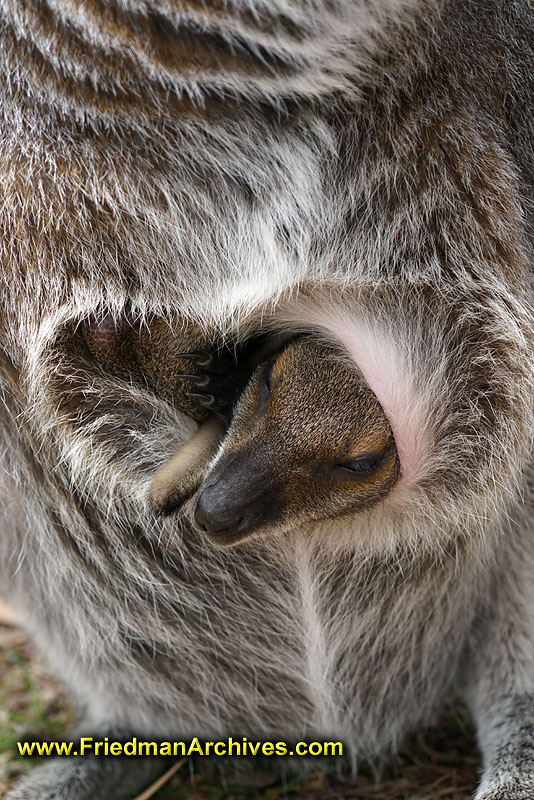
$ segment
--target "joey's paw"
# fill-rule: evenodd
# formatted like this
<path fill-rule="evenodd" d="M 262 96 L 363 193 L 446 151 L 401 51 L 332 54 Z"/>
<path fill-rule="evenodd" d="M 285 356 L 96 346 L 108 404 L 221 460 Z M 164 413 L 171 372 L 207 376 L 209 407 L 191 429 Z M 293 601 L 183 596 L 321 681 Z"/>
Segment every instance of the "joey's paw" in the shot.
<path fill-rule="evenodd" d="M 484 781 L 474 796 L 473 800 L 534 800 L 534 775 L 530 774 L 525 775 L 523 774 L 508 774 L 492 780 L 488 782 Z"/>
<path fill-rule="evenodd" d="M 251 373 L 250 368 L 245 364 L 241 363 L 233 351 L 227 348 L 223 348 L 213 352 L 198 351 L 180 354 L 180 358 L 190 361 L 195 372 L 180 373 L 179 377 L 190 382 L 194 390 L 187 395 L 208 410 L 213 412 L 225 425 L 229 424 L 233 408 Z"/>

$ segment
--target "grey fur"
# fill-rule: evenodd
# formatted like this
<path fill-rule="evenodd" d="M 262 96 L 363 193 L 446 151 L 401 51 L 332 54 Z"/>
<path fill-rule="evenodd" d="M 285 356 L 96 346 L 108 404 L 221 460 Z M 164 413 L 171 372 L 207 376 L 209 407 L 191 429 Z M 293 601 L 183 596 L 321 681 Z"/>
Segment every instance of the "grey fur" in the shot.
<path fill-rule="evenodd" d="M 171 0 L 31 3 L 1 0 L 0 373 L 3 394 L 1 579 L 6 592 L 25 612 L 34 636 L 79 700 L 85 728 L 180 738 L 189 734 L 341 738 L 356 759 L 386 755 L 411 729 L 429 722 L 456 683 L 463 683 L 478 722 L 486 766 L 477 800 L 522 800 L 533 795 L 534 606 L 531 479 L 533 372 L 531 193 L 532 175 L 532 11 L 528 1 L 413 0 L 175 3 Z M 144 322 L 155 316 L 198 322 L 210 336 L 244 337 L 267 321 L 276 329 L 313 329 L 339 340 L 357 362 L 390 419 L 404 470 L 397 492 L 367 513 L 221 551 L 199 538 L 182 518 L 159 521 L 147 511 L 145 495 L 152 476 L 194 431 L 194 424 L 153 387 L 114 378 L 85 348 L 80 331 L 91 314 L 127 314 Z M 117 776 L 76 783 L 66 760 L 35 773 L 10 798 L 78 800 L 118 797 Z"/>

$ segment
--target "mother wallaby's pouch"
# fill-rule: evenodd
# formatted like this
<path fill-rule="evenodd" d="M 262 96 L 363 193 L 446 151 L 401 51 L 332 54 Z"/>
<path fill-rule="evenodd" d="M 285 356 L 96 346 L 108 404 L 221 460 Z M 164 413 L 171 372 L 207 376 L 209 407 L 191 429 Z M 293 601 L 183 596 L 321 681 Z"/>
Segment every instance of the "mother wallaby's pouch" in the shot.
<path fill-rule="evenodd" d="M 129 320 L 126 316 L 116 319 L 103 315 L 89 320 L 83 331 L 89 350 L 103 366 L 116 376 L 143 385 L 197 421 L 202 422 L 208 418 L 208 412 L 190 396 L 192 385 L 180 378 L 181 374 L 195 372 L 195 362 L 181 356 L 186 353 L 207 348 L 212 351 L 223 344 L 213 336 L 209 341 L 207 334 L 198 326 L 176 319 L 171 321 L 161 318 L 153 318 L 147 321 Z"/>

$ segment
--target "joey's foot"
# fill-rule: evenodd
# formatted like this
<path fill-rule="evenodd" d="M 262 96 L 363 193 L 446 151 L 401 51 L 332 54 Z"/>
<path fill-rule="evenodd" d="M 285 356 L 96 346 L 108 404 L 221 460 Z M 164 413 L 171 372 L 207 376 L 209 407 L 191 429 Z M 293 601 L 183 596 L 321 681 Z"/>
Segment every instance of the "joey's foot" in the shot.
<path fill-rule="evenodd" d="M 244 389 L 251 375 L 251 369 L 246 360 L 240 358 L 240 354 L 226 348 L 211 352 L 199 351 L 180 354 L 180 358 L 190 360 L 194 369 L 199 371 L 188 373 L 181 373 L 179 377 L 190 382 L 194 390 L 187 394 L 202 406 L 215 414 L 225 427 L 229 426 L 233 409 L 240 395 Z"/>
<path fill-rule="evenodd" d="M 159 758 L 117 757 L 74 757 L 70 758 L 58 757 L 36 767 L 12 789 L 8 792 L 6 800 L 125 800 L 136 796 L 139 791 L 165 771 L 168 766 L 167 761 Z"/>
<path fill-rule="evenodd" d="M 199 427 L 199 429 L 191 438 L 154 476 L 148 490 L 147 499 L 149 506 L 154 513 L 167 515 L 175 512 L 200 487 L 205 473 L 206 464 L 214 453 L 220 440 L 224 433 L 224 428 L 219 420 L 213 416 Z"/>
<path fill-rule="evenodd" d="M 484 780 L 472 800 L 534 800 L 534 775 L 529 774 L 525 775 L 521 774 L 507 774 L 487 782 Z"/>

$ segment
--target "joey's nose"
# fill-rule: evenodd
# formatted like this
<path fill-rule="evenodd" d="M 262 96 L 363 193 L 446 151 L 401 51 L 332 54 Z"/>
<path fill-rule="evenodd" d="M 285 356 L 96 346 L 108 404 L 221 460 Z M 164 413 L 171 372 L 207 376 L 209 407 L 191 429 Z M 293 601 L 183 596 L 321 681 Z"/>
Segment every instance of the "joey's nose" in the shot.
<path fill-rule="evenodd" d="M 245 521 L 246 512 L 242 505 L 229 502 L 227 491 L 225 492 L 218 483 L 204 487 L 200 492 L 194 514 L 196 523 L 200 529 L 211 535 L 215 535 L 233 531 Z"/>
<path fill-rule="evenodd" d="M 195 521 L 198 527 L 220 545 L 232 544 L 244 538 L 261 526 L 271 518 L 273 512 L 268 510 L 272 504 L 267 502 L 268 498 L 263 486 L 257 486 L 251 481 L 233 480 L 227 476 L 203 485 L 200 491 L 194 513 Z"/>

